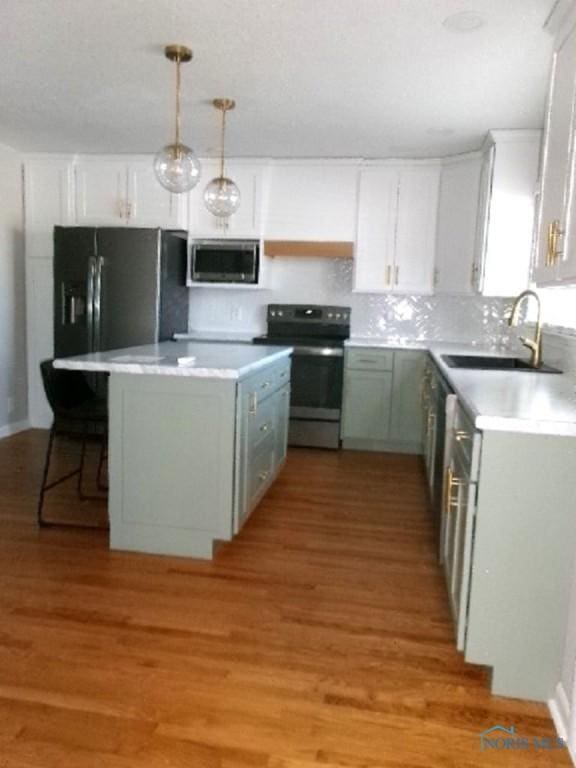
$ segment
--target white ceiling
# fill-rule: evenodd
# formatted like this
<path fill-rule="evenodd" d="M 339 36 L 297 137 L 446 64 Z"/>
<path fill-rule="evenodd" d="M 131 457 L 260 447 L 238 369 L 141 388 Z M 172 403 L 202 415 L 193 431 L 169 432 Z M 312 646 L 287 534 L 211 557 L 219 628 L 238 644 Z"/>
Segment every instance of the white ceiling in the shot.
<path fill-rule="evenodd" d="M 438 155 L 477 149 L 488 128 L 541 128 L 552 44 L 543 26 L 554 0 L 0 0 L 0 141 L 26 151 L 99 152 L 154 152 L 173 137 L 174 65 L 163 58 L 163 45 L 173 42 L 186 44 L 194 49 L 194 60 L 183 67 L 183 139 L 200 154 L 213 153 L 218 144 L 217 119 L 210 100 L 220 95 L 237 99 L 237 107 L 229 119 L 227 150 L 230 155 L 293 157 L 362 157 Z M 483 26 L 471 32 L 454 32 L 442 25 L 447 16 L 466 11 L 481 15 Z"/>

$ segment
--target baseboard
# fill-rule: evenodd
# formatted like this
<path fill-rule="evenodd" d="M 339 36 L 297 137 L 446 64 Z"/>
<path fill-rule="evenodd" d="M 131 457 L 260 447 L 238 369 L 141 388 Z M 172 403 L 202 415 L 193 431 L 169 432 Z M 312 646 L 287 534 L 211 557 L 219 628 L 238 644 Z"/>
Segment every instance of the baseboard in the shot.
<path fill-rule="evenodd" d="M 410 454 L 422 454 L 422 444 L 419 442 L 410 442 L 388 441 L 373 440 L 342 437 L 342 448 L 352 450 L 383 452 Z"/>
<path fill-rule="evenodd" d="M 16 422 L 0 427 L 0 439 L 2 439 L 10 436 L 25 430 L 30 429 L 30 423 L 27 419 L 22 421 Z"/>
<path fill-rule="evenodd" d="M 550 713 L 559 737 L 563 739 L 567 744 L 569 753 L 573 764 L 576 765 L 576 754 L 569 738 L 570 724 L 570 704 L 561 681 L 556 687 L 555 693 L 553 698 L 549 700 L 548 705 Z"/>

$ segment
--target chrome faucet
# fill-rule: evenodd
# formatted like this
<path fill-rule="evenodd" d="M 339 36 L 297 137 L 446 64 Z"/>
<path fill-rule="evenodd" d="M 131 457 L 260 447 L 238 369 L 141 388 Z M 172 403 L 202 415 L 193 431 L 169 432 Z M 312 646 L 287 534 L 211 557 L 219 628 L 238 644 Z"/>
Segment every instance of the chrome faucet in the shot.
<path fill-rule="evenodd" d="M 517 325 L 520 306 L 523 300 L 533 296 L 537 303 L 537 311 L 536 328 L 534 338 L 530 339 L 520 336 L 520 342 L 531 351 L 531 356 L 530 365 L 535 368 L 540 367 L 542 360 L 542 333 L 541 310 L 541 303 L 540 298 L 536 292 L 532 290 L 525 290 L 516 297 L 513 305 L 511 314 L 508 321 L 508 325 L 512 327 Z"/>

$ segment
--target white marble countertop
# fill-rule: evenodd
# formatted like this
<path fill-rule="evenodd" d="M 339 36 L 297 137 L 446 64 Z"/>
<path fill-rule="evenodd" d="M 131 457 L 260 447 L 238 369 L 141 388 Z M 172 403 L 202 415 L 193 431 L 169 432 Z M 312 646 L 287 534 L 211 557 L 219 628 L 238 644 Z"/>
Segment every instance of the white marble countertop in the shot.
<path fill-rule="evenodd" d="M 245 344 L 170 341 L 162 343 L 96 353 L 74 357 L 55 359 L 54 367 L 63 369 L 96 372 L 146 374 L 223 379 L 239 379 L 259 369 L 290 355 L 293 348 Z M 188 364 L 178 364 L 178 358 L 189 358 Z"/>
<path fill-rule="evenodd" d="M 203 342 L 226 343 L 251 343 L 256 336 L 262 335 L 262 332 L 255 331 L 253 332 L 227 331 L 197 331 L 191 330 L 185 333 L 178 333 L 174 334 L 174 339 L 180 341 L 194 341 Z"/>
<path fill-rule="evenodd" d="M 384 338 L 366 338 L 354 337 L 345 343 L 350 347 L 361 347 L 427 350 L 473 420 L 477 429 L 568 436 L 576 436 L 576 377 L 572 374 L 547 374 L 524 371 L 506 371 L 459 369 L 448 367 L 442 359 L 442 354 L 450 354 L 515 356 L 515 353 L 498 348 L 459 343 L 445 343 Z"/>

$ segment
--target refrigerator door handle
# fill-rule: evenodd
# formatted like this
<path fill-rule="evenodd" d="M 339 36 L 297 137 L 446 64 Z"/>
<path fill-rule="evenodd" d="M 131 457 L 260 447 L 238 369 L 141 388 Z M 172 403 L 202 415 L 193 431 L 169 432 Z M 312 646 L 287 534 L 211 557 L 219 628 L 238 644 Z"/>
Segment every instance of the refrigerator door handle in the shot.
<path fill-rule="evenodd" d="M 100 351 L 101 347 L 101 303 L 102 281 L 102 270 L 104 262 L 104 258 L 101 256 L 97 256 L 95 262 L 94 300 L 94 351 Z"/>
<path fill-rule="evenodd" d="M 94 351 L 94 311 L 95 291 L 96 269 L 96 257 L 90 257 L 88 265 L 87 284 L 87 324 L 88 348 L 90 351 Z"/>

